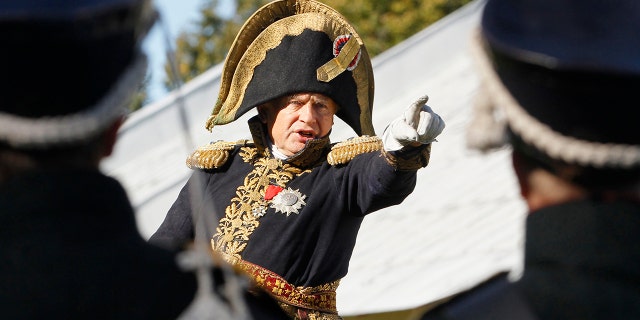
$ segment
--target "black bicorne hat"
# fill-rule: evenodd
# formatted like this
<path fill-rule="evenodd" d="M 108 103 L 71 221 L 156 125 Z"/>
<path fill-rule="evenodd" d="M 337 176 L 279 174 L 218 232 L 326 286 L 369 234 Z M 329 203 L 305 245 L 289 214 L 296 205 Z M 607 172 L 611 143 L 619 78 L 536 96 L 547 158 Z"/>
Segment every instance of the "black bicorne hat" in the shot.
<path fill-rule="evenodd" d="M 598 0 L 489 0 L 485 6 L 475 48 L 486 92 L 478 106 L 490 104 L 503 113 L 515 147 L 533 156 L 550 168 L 559 163 L 586 168 L 593 171 L 603 170 L 628 172 L 640 170 L 640 130 L 636 129 L 640 113 L 637 107 L 637 91 L 640 85 L 640 2 L 633 0 L 611 2 Z M 590 183 L 601 183 L 598 178 Z M 482 135 L 476 131 L 469 135 Z"/>
<path fill-rule="evenodd" d="M 0 63 L 2 74 L 0 101 L 0 141 L 19 147 L 39 147 L 73 143 L 93 136 L 127 110 L 129 100 L 137 90 L 146 70 L 146 60 L 140 51 L 141 41 L 155 21 L 156 13 L 150 0 L 7 0 L 0 2 L 0 32 L 4 48 L 0 53 Z"/>
<path fill-rule="evenodd" d="M 299 92 L 317 92 L 331 97 L 339 106 L 337 115 L 359 135 L 375 135 L 371 115 L 374 87 L 372 66 L 365 46 L 353 27 L 335 10 L 321 3 L 311 0 L 279 0 L 265 5 L 250 17 L 239 32 L 225 61 L 220 90 L 216 104 L 206 124 L 208 131 L 214 126 L 230 123 L 257 106 L 278 97 Z"/>

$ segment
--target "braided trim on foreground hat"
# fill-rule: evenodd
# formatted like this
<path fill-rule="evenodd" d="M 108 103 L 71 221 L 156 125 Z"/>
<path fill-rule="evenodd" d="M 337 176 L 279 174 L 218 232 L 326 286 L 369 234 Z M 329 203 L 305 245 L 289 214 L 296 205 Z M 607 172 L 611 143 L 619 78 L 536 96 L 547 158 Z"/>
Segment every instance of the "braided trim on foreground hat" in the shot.
<path fill-rule="evenodd" d="M 480 32 L 477 32 L 473 38 L 472 47 L 474 57 L 476 58 L 482 81 L 487 93 L 484 98 L 489 100 L 479 102 L 476 107 L 486 106 L 487 103 L 492 103 L 503 112 L 510 129 L 517 134 L 527 143 L 531 144 L 552 158 L 569 163 L 574 163 L 584 166 L 592 166 L 598 168 L 629 168 L 640 165 L 640 146 L 636 145 L 591 142 L 566 136 L 554 131 L 549 127 L 534 118 L 524 110 L 504 86 L 497 74 L 493 70 L 491 62 L 483 48 Z M 472 134 L 482 135 L 480 128 Z M 485 112 L 491 110 L 491 108 L 484 108 Z M 485 123 L 484 127 L 492 127 Z M 474 111 L 482 111 L 478 108 Z M 495 125 L 499 125 L 496 120 Z"/>
<path fill-rule="evenodd" d="M 22 117 L 0 112 L 0 139 L 15 147 L 39 147 L 76 142 L 92 137 L 108 126 L 115 119 L 126 114 L 128 105 L 132 97 L 137 91 L 141 82 L 145 75 L 147 62 L 146 56 L 141 54 L 124 72 L 105 96 L 99 100 L 97 104 L 81 112 L 62 116 L 52 116 L 33 119 Z"/>

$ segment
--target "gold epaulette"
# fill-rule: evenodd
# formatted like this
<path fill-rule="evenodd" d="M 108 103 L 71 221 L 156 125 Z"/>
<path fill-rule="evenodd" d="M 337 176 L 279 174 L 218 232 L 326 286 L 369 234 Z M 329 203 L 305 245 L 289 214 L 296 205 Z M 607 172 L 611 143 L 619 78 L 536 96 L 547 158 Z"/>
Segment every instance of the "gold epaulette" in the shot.
<path fill-rule="evenodd" d="M 250 142 L 247 140 L 240 140 L 236 142 L 217 141 L 197 148 L 192 154 L 187 157 L 186 164 L 190 169 L 212 169 L 221 167 L 225 164 L 229 157 L 230 151 L 235 149 L 239 145 L 246 145 Z"/>
<path fill-rule="evenodd" d="M 345 164 L 349 162 L 358 155 L 365 153 L 382 150 L 382 140 L 376 136 L 366 136 L 351 138 L 345 141 L 337 143 L 333 146 L 327 157 L 328 163 L 332 165 L 338 165 Z"/>

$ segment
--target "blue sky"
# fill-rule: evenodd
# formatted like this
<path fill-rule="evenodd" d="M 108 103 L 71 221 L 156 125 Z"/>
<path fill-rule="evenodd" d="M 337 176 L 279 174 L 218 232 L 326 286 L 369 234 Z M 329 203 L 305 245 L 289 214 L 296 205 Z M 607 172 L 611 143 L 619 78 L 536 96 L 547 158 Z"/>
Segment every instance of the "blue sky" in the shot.
<path fill-rule="evenodd" d="M 167 46 L 163 32 L 167 32 L 173 47 L 175 39 L 180 32 L 186 30 L 191 27 L 193 21 L 197 20 L 200 6 L 206 2 L 206 0 L 154 0 L 156 7 L 160 13 L 162 21 L 158 21 L 150 32 L 143 44 L 143 49 L 147 54 L 149 61 L 148 69 L 151 75 L 148 91 L 150 103 L 161 98 L 167 94 L 162 83 L 164 76 L 164 65 L 166 58 Z"/>

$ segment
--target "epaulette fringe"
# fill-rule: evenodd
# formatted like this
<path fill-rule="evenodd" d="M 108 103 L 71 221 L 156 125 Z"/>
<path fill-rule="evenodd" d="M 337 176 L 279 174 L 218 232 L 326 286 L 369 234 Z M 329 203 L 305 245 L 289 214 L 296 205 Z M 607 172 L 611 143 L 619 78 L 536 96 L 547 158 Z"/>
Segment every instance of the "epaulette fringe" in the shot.
<path fill-rule="evenodd" d="M 332 148 L 327 157 L 328 163 L 332 165 L 342 165 L 349 162 L 358 155 L 371 152 L 382 150 L 382 140 L 376 136 L 366 136 L 351 138 L 342 142 L 336 143 Z"/>
<path fill-rule="evenodd" d="M 247 140 L 240 140 L 236 142 L 232 142 L 218 141 L 199 147 L 187 157 L 186 162 L 187 167 L 191 169 L 212 169 L 221 167 L 226 163 L 229 157 L 230 151 L 234 150 L 239 145 L 246 145 L 250 142 Z"/>

